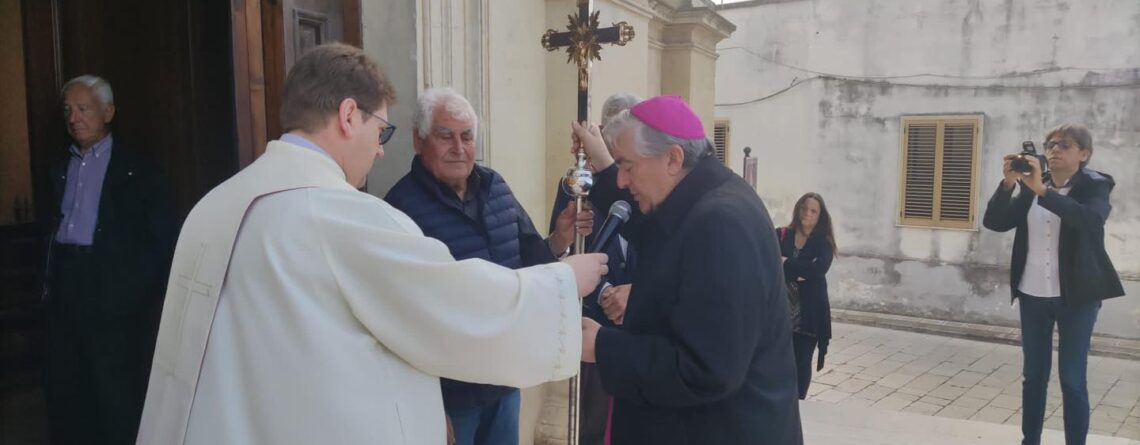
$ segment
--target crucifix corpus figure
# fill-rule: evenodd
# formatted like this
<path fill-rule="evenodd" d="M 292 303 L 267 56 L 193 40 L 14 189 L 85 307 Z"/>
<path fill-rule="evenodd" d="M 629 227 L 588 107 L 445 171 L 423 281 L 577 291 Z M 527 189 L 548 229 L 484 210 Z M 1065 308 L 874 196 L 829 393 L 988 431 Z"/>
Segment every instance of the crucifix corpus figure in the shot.
<path fill-rule="evenodd" d="M 584 123 L 588 121 L 589 99 L 589 71 L 592 61 L 600 59 L 601 44 L 612 44 L 623 46 L 634 38 L 633 26 L 623 21 L 606 28 L 599 28 L 599 19 L 600 11 L 592 11 L 592 0 L 578 0 L 578 12 L 568 16 L 567 31 L 561 33 L 549 28 L 542 36 L 541 44 L 549 53 L 565 47 L 567 54 L 567 63 L 577 64 L 578 70 L 577 97 L 577 121 Z M 582 211 L 584 202 L 593 184 L 593 177 L 586 163 L 585 150 L 580 148 L 576 154 L 575 165 L 569 169 L 563 183 L 566 191 L 575 198 L 578 211 Z M 570 379 L 569 399 L 568 444 L 578 445 L 580 395 L 579 376 Z M 585 253 L 585 237 L 578 233 L 575 238 L 575 254 Z"/>

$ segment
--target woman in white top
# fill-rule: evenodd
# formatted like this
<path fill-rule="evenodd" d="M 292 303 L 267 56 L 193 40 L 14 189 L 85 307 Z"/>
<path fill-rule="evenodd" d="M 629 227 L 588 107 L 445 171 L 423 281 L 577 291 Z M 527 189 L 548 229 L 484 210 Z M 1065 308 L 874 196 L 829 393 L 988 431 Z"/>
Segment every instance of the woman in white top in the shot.
<path fill-rule="evenodd" d="M 982 224 L 991 230 L 1002 232 L 1016 229 L 1011 264 L 1011 294 L 1019 302 L 1023 356 L 1023 402 L 1022 413 L 1023 445 L 1039 445 L 1045 410 L 1047 385 L 1051 368 L 1053 328 L 1056 324 L 1060 336 L 1058 370 L 1061 383 L 1066 445 L 1083 445 L 1088 431 L 1090 406 L 1087 388 L 1087 361 L 1093 329 L 1102 300 L 1123 295 L 1121 283 L 1104 247 L 1104 225 L 1111 209 L 1109 196 L 1115 184 L 1112 177 L 1085 167 L 1093 152 L 1092 139 L 1087 127 L 1065 123 L 1047 133 L 1044 154 L 1049 169 L 1045 173 L 1038 157 L 1013 154 L 1004 157 L 1004 180 L 989 202 Z M 1014 168 L 1014 163 L 1023 159 L 1028 165 L 1030 173 L 1023 173 Z"/>

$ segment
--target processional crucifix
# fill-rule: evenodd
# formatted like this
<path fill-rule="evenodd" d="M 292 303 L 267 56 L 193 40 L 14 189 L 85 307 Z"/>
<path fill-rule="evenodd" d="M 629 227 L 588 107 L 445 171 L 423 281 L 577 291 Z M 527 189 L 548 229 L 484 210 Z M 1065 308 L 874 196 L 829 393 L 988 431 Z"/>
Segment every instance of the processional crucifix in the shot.
<path fill-rule="evenodd" d="M 567 63 L 577 64 L 578 70 L 577 97 L 577 120 L 584 124 L 588 121 L 589 99 L 589 71 L 592 60 L 601 60 L 600 53 L 602 44 L 613 44 L 623 46 L 634 38 L 634 30 L 632 26 L 623 21 L 606 28 L 598 28 L 600 11 L 592 11 L 593 0 L 577 0 L 578 12 L 568 16 L 569 22 L 566 32 L 557 32 L 550 28 L 543 35 L 541 41 L 543 47 L 550 53 L 564 47 L 568 55 Z M 581 213 L 585 199 L 593 185 L 593 178 L 587 164 L 584 148 L 579 148 L 575 154 L 575 165 L 569 169 L 562 184 L 575 199 L 577 209 Z M 580 392 L 579 377 L 575 376 L 570 380 L 569 399 L 568 445 L 578 445 Z M 575 240 L 575 254 L 585 253 L 585 236 L 576 233 Z"/>

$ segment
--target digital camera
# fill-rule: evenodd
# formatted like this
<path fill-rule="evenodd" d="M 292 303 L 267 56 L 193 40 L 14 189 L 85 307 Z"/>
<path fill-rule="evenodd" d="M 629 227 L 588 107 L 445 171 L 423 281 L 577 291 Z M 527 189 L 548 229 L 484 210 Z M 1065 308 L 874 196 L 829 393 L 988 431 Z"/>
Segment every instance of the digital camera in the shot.
<path fill-rule="evenodd" d="M 1027 159 L 1027 157 L 1037 157 L 1043 170 L 1045 168 L 1046 162 L 1036 151 L 1035 144 L 1031 141 L 1024 141 L 1022 144 L 1022 151 L 1016 158 L 1011 161 L 1010 168 L 1015 171 L 1028 175 L 1032 173 L 1032 168 Z"/>

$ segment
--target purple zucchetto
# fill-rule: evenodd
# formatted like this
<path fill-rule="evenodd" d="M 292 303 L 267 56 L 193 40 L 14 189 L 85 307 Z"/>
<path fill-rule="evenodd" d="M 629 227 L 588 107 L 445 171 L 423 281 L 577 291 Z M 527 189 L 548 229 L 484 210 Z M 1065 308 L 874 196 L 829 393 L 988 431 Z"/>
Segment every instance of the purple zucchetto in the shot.
<path fill-rule="evenodd" d="M 657 96 L 641 102 L 631 108 L 629 112 L 650 127 L 674 137 L 682 139 L 705 139 L 705 132 L 701 121 L 691 108 L 678 96 Z"/>

